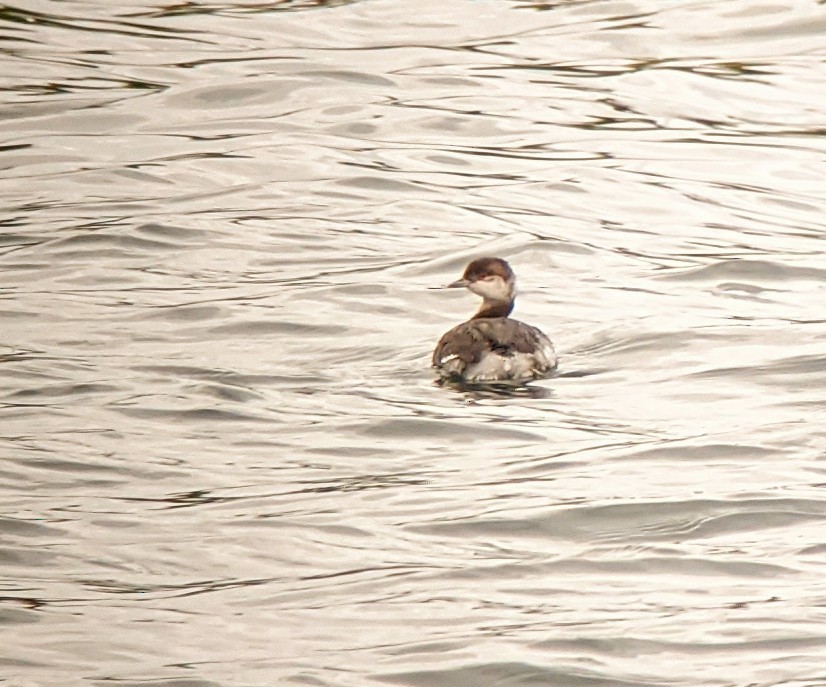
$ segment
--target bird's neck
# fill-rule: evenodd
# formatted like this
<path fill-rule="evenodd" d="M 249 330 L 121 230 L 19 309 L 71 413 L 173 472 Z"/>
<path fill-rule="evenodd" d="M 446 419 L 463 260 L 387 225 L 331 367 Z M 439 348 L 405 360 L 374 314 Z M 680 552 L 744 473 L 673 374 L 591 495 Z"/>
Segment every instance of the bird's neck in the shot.
<path fill-rule="evenodd" d="M 507 301 L 485 299 L 480 308 L 471 319 L 507 317 L 512 311 L 514 307 L 514 298 Z"/>

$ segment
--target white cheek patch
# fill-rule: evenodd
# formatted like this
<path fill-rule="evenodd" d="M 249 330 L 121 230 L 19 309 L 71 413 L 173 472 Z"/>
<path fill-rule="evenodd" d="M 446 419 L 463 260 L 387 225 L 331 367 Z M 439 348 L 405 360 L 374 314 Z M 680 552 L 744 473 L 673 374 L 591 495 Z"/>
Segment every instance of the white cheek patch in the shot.
<path fill-rule="evenodd" d="M 469 284 L 468 289 L 487 300 L 498 301 L 506 301 L 510 300 L 512 295 L 507 283 L 499 277 L 492 279 L 482 280 Z"/>

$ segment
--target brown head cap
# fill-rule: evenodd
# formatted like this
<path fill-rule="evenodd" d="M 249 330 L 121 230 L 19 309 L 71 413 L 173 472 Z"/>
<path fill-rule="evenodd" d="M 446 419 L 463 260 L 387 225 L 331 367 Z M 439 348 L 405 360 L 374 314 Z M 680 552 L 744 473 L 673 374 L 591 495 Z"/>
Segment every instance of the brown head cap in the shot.
<path fill-rule="evenodd" d="M 468 264 L 463 275 L 463 279 L 469 282 L 477 281 L 488 276 L 498 276 L 507 281 L 511 281 L 516 277 L 509 264 L 504 259 L 493 257 L 484 257 L 474 260 Z"/>

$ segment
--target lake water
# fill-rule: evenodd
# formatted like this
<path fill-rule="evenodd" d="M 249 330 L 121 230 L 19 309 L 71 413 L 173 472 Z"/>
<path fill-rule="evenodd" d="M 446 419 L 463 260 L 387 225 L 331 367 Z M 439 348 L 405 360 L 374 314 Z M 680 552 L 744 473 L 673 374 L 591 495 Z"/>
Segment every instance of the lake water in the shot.
<path fill-rule="evenodd" d="M 19 0 L 1 8 L 0 420 L 0 682 L 15 687 L 246 687 L 283 686 L 533 687 L 826 686 L 826 42 L 826 5 L 808 0 L 451 0 L 275 1 Z M 559 376 L 512 395 L 450 390 L 434 385 L 428 359 L 436 339 L 477 307 L 470 293 L 431 289 L 457 278 L 469 258 L 506 256 L 521 280 L 516 316 L 549 332 L 561 355 Z"/>

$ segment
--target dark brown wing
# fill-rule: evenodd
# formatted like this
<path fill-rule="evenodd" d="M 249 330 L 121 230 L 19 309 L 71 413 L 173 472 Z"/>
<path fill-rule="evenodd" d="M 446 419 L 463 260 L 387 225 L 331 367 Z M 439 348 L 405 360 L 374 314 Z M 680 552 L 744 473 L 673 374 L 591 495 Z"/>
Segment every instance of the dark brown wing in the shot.
<path fill-rule="evenodd" d="M 432 363 L 434 367 L 440 367 L 445 363 L 451 360 L 458 360 L 451 367 L 460 373 L 462 369 L 468 365 L 478 361 L 488 346 L 486 337 L 476 322 L 471 320 L 455 327 L 444 334 L 439 341 L 433 352 Z"/>
<path fill-rule="evenodd" d="M 511 352 L 530 353 L 536 350 L 541 335 L 534 327 L 509 318 L 483 318 L 470 320 L 455 327 L 443 335 L 435 348 L 432 361 L 434 366 L 439 367 L 447 360 L 457 359 L 462 361 L 461 368 L 479 361 L 485 352 L 495 350 L 505 355 Z"/>

